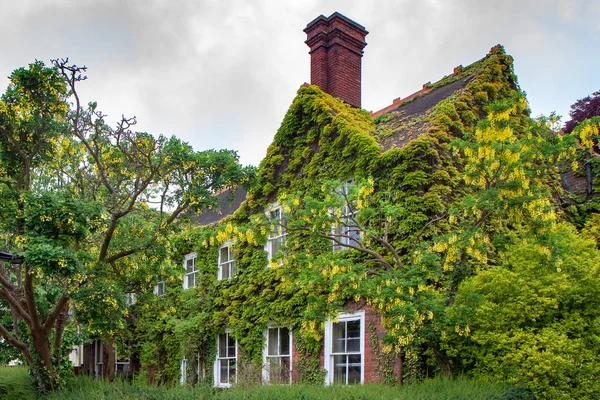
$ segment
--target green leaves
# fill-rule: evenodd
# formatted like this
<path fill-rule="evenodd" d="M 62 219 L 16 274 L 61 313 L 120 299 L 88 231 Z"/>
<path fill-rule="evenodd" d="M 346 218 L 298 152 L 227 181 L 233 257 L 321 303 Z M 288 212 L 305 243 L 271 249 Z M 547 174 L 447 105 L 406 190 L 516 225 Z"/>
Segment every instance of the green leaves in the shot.
<path fill-rule="evenodd" d="M 100 228 L 104 221 L 101 204 L 91 201 L 83 201 L 65 192 L 28 192 L 23 195 L 24 199 L 24 210 L 21 219 L 28 235 L 32 238 L 39 236 L 49 239 L 60 241 L 64 245 L 72 244 L 83 241 Z"/>
<path fill-rule="evenodd" d="M 449 310 L 450 319 L 455 318 L 457 328 L 446 332 L 449 351 L 464 365 L 469 365 L 475 374 L 531 387 L 541 398 L 593 398 L 591 394 L 599 389 L 595 378 L 600 370 L 600 361 L 597 350 L 600 338 L 596 326 L 600 316 L 600 255 L 595 242 L 584 239 L 568 225 L 560 224 L 542 240 L 529 236 L 509 247 L 503 254 L 503 266 L 478 273 L 460 286 L 454 305 Z M 464 332 L 469 326 L 470 335 Z"/>

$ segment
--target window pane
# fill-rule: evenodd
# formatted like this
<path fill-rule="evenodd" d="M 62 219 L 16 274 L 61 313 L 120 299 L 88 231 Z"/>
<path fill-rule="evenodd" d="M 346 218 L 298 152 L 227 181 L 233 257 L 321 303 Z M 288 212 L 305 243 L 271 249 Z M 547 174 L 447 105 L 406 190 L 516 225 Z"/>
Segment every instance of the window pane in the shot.
<path fill-rule="evenodd" d="M 350 338 L 360 338 L 360 320 L 355 320 L 353 321 L 348 321 L 347 324 L 347 337 Z"/>
<path fill-rule="evenodd" d="M 223 263 L 229 261 L 229 247 L 222 247 L 220 250 L 220 262 Z"/>
<path fill-rule="evenodd" d="M 267 359 L 267 369 L 269 376 L 269 383 L 274 384 L 286 384 L 290 383 L 290 357 L 275 357 Z"/>
<path fill-rule="evenodd" d="M 196 273 L 192 273 L 188 275 L 188 288 L 192 288 L 196 286 Z"/>
<path fill-rule="evenodd" d="M 276 328 L 269 328 L 268 331 L 268 355 L 272 356 L 273 355 L 279 355 L 278 349 L 279 341 L 278 329 Z"/>
<path fill-rule="evenodd" d="M 193 259 L 188 259 L 186 262 L 186 271 L 189 273 L 194 271 L 194 264 L 195 259 L 191 258 Z"/>
<path fill-rule="evenodd" d="M 280 335 L 280 350 L 279 354 L 282 355 L 289 355 L 290 353 L 290 340 L 289 329 L 284 327 L 279 329 Z"/>
<path fill-rule="evenodd" d="M 228 352 L 227 357 L 235 358 L 236 356 L 236 342 L 234 338 L 231 335 L 227 334 L 228 340 Z"/>
<path fill-rule="evenodd" d="M 220 383 L 226 384 L 229 383 L 229 370 L 230 372 L 229 365 L 229 360 L 224 359 L 226 360 L 219 360 L 220 364 L 220 370 L 219 368 L 220 374 Z"/>
<path fill-rule="evenodd" d="M 281 383 L 291 383 L 291 358 L 289 357 L 282 357 L 281 360 Z"/>
<path fill-rule="evenodd" d="M 227 338 L 226 334 L 220 334 L 219 337 L 219 349 L 218 353 L 220 358 L 223 358 L 227 356 L 226 354 L 227 346 Z"/>
<path fill-rule="evenodd" d="M 338 323 L 333 323 L 332 336 L 333 349 L 332 350 L 333 353 L 345 353 L 345 322 L 340 322 Z"/>
<path fill-rule="evenodd" d="M 361 367 L 361 355 L 352 355 L 348 356 L 348 384 L 360 383 Z"/>
<path fill-rule="evenodd" d="M 276 220 L 274 222 L 276 223 L 280 220 L 281 212 L 280 208 L 273 210 L 270 213 L 270 217 L 272 220 Z"/>
<path fill-rule="evenodd" d="M 346 362 L 348 357 L 344 355 L 333 356 L 334 368 L 333 366 L 334 372 L 334 383 L 339 384 L 346 384 L 346 376 L 347 366 Z"/>
<path fill-rule="evenodd" d="M 228 264 L 223 264 L 220 266 L 221 272 L 221 279 L 228 279 L 229 277 L 229 271 Z"/>
<path fill-rule="evenodd" d="M 235 382 L 236 370 L 235 371 L 236 360 L 234 359 L 230 359 L 229 362 L 229 383 L 231 383 Z"/>
<path fill-rule="evenodd" d="M 230 277 L 234 276 L 236 271 L 235 268 L 235 262 L 231 260 L 229 270 L 229 275 Z"/>

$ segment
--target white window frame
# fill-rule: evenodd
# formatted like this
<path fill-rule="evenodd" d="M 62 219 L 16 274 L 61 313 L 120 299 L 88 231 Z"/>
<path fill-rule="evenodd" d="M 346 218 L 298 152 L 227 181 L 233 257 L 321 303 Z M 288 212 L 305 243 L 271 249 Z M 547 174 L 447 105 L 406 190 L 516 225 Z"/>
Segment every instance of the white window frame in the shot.
<path fill-rule="evenodd" d="M 364 372 L 365 354 L 364 347 L 365 325 L 365 314 L 363 310 L 350 313 L 340 313 L 337 320 L 327 320 L 325 324 L 325 329 L 324 336 L 325 340 L 324 359 L 324 366 L 326 370 L 325 380 L 325 384 L 328 385 L 334 384 L 334 355 L 347 354 L 361 354 L 361 364 L 360 383 L 364 384 Z M 333 353 L 333 324 L 343 322 L 348 322 L 360 320 L 360 353 Z"/>
<path fill-rule="evenodd" d="M 293 367 L 292 356 L 293 334 L 292 330 L 287 327 L 281 326 L 268 326 L 264 332 L 265 344 L 263 350 L 263 372 L 262 370 L 263 382 L 265 384 L 270 384 L 269 358 L 282 358 L 289 357 L 289 379 L 288 384 L 292 384 L 292 375 Z M 281 341 L 281 329 L 283 328 L 288 329 L 289 351 L 289 355 L 269 355 L 269 329 L 278 329 L 279 331 L 278 337 Z"/>
<path fill-rule="evenodd" d="M 163 280 L 159 280 L 155 286 L 154 287 L 153 294 L 158 296 L 162 296 L 165 294 L 166 288 L 166 282 Z"/>
<path fill-rule="evenodd" d="M 218 277 L 217 275 L 218 280 L 228 279 L 234 276 L 236 271 L 235 266 L 235 261 L 233 253 L 233 243 L 234 242 L 230 241 L 225 243 L 219 247 L 218 262 Z M 221 250 L 227 248 L 229 257 L 227 261 L 223 261 L 221 255 Z M 223 268 L 227 268 L 228 272 L 228 277 L 223 277 Z"/>
<path fill-rule="evenodd" d="M 187 359 L 185 358 L 183 358 L 180 365 L 180 385 L 185 385 L 187 381 Z"/>
<path fill-rule="evenodd" d="M 184 256 L 184 260 L 183 265 L 185 273 L 183 280 L 183 289 L 187 289 L 196 287 L 196 281 L 198 274 L 198 269 L 196 263 L 196 259 L 197 255 L 194 251 L 194 253 L 190 253 Z M 188 260 L 193 260 L 193 272 L 187 272 L 187 266 Z M 194 277 L 194 285 L 192 286 L 189 285 L 189 278 L 193 275 Z"/>
<path fill-rule="evenodd" d="M 358 226 L 351 223 L 351 219 L 355 218 L 358 211 L 357 209 L 352 210 L 347 201 L 347 196 L 349 192 L 350 188 L 354 186 L 354 180 L 350 179 L 342 184 L 341 191 L 342 196 L 344 196 L 344 204 L 342 208 L 342 213 L 337 226 L 332 226 L 332 235 L 338 240 L 345 245 L 358 245 L 360 242 L 360 236 L 361 232 Z M 349 247 L 343 246 L 333 241 L 333 250 L 335 251 L 349 249 Z M 345 235 L 351 237 L 340 236 Z"/>
<path fill-rule="evenodd" d="M 283 223 L 285 219 L 283 207 L 277 204 L 272 204 L 267 208 L 266 212 L 270 222 L 273 218 L 273 213 L 279 211 L 279 221 L 278 226 L 275 226 L 275 232 L 269 232 L 269 234 L 265 248 L 268 254 L 268 261 L 271 262 L 273 261 L 275 255 L 285 244 L 287 236 L 287 231 Z M 277 241 L 279 242 L 277 251 L 273 251 L 273 246 Z M 283 262 L 283 260 L 280 260 L 280 266 Z"/>
<path fill-rule="evenodd" d="M 221 334 L 227 335 L 226 340 L 227 344 L 230 336 L 231 338 L 231 333 L 229 329 L 226 329 L 223 333 L 219 334 L 216 339 L 217 343 L 217 351 L 215 361 L 213 367 L 214 386 L 228 388 L 232 386 L 232 382 L 228 381 L 227 383 L 221 383 L 220 368 L 220 360 L 229 360 L 233 359 L 235 362 L 235 375 L 233 383 L 237 382 L 238 364 L 238 342 L 235 338 L 235 357 L 219 357 L 219 338 Z"/>
<path fill-rule="evenodd" d="M 132 292 L 128 292 L 127 294 L 126 292 L 126 304 L 128 307 L 133 306 L 136 302 L 136 294 Z"/>

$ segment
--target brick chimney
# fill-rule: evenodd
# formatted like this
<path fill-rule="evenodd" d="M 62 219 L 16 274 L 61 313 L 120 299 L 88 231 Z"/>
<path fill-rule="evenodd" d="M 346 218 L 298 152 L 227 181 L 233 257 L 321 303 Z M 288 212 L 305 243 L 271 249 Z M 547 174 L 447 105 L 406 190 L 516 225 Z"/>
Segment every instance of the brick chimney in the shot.
<path fill-rule="evenodd" d="M 318 86 L 324 91 L 355 107 L 361 108 L 361 61 L 363 50 L 366 45 L 365 37 L 368 33 L 364 27 L 335 11 L 329 18 L 321 15 L 308 24 L 304 31 L 307 35 L 306 44 L 310 47 L 311 61 L 311 83 Z"/>

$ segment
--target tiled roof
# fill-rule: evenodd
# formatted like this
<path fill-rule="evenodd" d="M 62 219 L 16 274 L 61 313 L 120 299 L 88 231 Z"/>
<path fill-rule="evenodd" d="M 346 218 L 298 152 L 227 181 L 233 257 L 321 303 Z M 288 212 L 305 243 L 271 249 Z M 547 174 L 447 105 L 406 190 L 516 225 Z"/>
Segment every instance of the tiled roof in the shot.
<path fill-rule="evenodd" d="M 218 194 L 219 205 L 209 210 L 204 210 L 200 213 L 194 216 L 193 218 L 198 225 L 208 225 L 219 221 L 235 212 L 246 198 L 246 191 L 243 187 L 239 186 L 234 189 L 228 189 Z"/>
<path fill-rule="evenodd" d="M 378 141 L 383 147 L 384 151 L 394 147 L 402 147 L 426 132 L 430 126 L 427 120 L 427 116 L 439 103 L 460 90 L 464 89 L 472 78 L 471 76 L 467 76 L 447 84 L 432 89 L 423 94 L 409 98 L 401 102 L 395 107 L 387 107 L 391 109 L 378 118 L 382 121 L 378 125 L 377 131 L 380 139 Z"/>

